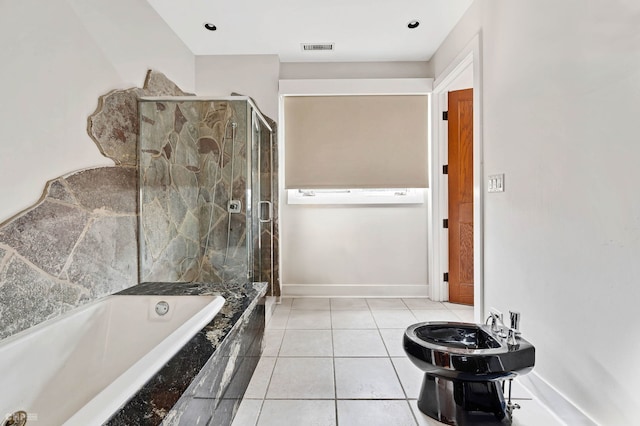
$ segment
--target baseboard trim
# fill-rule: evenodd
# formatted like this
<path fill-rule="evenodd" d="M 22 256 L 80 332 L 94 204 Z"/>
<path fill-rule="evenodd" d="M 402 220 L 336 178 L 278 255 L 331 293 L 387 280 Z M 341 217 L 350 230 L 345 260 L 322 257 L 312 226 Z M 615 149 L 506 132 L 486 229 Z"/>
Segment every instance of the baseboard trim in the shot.
<path fill-rule="evenodd" d="M 567 425 L 576 426 L 598 426 L 598 424 L 594 421 L 561 393 L 535 372 L 523 376 L 519 376 L 517 380 L 521 385 L 527 389 L 538 402 L 546 406 L 559 420 Z"/>
<path fill-rule="evenodd" d="M 412 284 L 391 285 L 383 284 L 366 285 L 346 284 L 282 284 L 282 293 L 283 297 L 369 297 L 373 298 L 378 297 L 387 297 L 392 298 L 429 297 L 429 285 L 423 284 L 414 285 Z"/>

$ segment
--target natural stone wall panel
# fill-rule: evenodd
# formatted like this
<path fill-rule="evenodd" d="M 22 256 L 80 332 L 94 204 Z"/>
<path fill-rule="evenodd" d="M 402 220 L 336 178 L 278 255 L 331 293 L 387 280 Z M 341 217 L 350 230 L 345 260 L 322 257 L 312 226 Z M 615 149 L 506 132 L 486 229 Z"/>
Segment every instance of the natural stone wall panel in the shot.
<path fill-rule="evenodd" d="M 176 190 L 180 195 L 188 210 L 195 210 L 198 206 L 198 179 L 195 173 L 183 165 L 173 164 L 170 169 L 172 182 L 172 190 Z"/>
<path fill-rule="evenodd" d="M 227 120 L 231 118 L 233 112 L 229 107 L 229 101 L 219 101 L 217 102 L 213 101 L 211 102 L 203 102 L 199 104 L 201 109 L 202 124 L 211 129 L 215 129 L 219 132 L 223 131 L 222 127 L 226 124 Z"/>
<path fill-rule="evenodd" d="M 149 187 L 153 187 L 157 190 L 163 190 L 171 184 L 171 176 L 168 162 L 164 158 L 158 157 L 151 158 L 150 155 L 148 160 L 145 169 L 141 169 L 141 184 Z M 157 191 L 143 191 L 143 202 L 149 201 L 149 197 L 154 196 Z"/>
<path fill-rule="evenodd" d="M 154 70 L 149 70 L 145 78 L 143 89 L 145 96 L 193 96 L 194 94 L 182 91 L 177 85 L 162 73 Z"/>
<path fill-rule="evenodd" d="M 138 98 L 144 94 L 141 89 L 133 88 L 126 90 L 115 90 L 100 97 L 96 112 L 88 118 L 88 134 L 95 142 L 103 155 L 113 160 L 117 164 L 135 166 L 137 155 L 138 115 L 137 104 Z"/>
<path fill-rule="evenodd" d="M 140 96 L 178 96 L 189 95 L 181 90 L 161 73 L 149 70 L 147 74 L 143 89 L 135 88 L 124 90 L 114 90 L 99 98 L 97 110 L 88 118 L 88 134 L 94 141 L 103 155 L 113 160 L 116 164 L 137 166 L 137 139 L 139 131 L 138 100 Z M 151 119 L 148 115 L 144 115 L 147 121 Z"/>
<path fill-rule="evenodd" d="M 68 186 L 81 206 L 90 211 L 101 210 L 114 213 L 135 215 L 137 211 L 137 169 L 132 167 L 102 167 L 78 172 L 65 178 Z"/>
<path fill-rule="evenodd" d="M 141 217 L 142 225 L 142 229 L 144 236 L 144 250 L 149 251 L 153 259 L 158 259 L 162 251 L 168 244 L 175 234 L 171 232 L 172 230 L 172 224 L 167 215 L 162 204 L 155 198 L 151 203 L 143 205 L 143 209 Z"/>
<path fill-rule="evenodd" d="M 175 275 L 175 281 L 182 281 L 181 277 L 186 274 L 192 271 L 194 266 L 193 262 L 196 262 L 195 266 L 197 267 L 197 261 L 199 258 L 199 250 L 197 244 L 181 236 L 178 236 L 172 240 L 167 248 L 163 253 L 162 259 L 160 263 L 171 265 Z"/>
<path fill-rule="evenodd" d="M 88 290 L 92 299 L 125 289 L 137 283 L 137 253 L 136 234 L 137 222 L 134 216 L 106 216 L 97 218 L 91 222 L 87 230 L 77 245 L 71 257 L 67 273 L 69 280 L 82 286 Z"/>
<path fill-rule="evenodd" d="M 183 238 L 187 239 L 196 244 L 199 244 L 200 226 L 200 222 L 197 217 L 192 214 L 191 212 L 187 212 L 183 221 L 178 230 L 178 232 Z"/>
<path fill-rule="evenodd" d="M 193 213 L 189 210 L 187 205 L 182 197 L 179 193 L 175 191 L 170 191 L 167 196 L 168 206 L 169 220 L 173 223 L 183 223 L 188 213 L 192 217 L 199 223 L 198 219 L 194 217 Z"/>
<path fill-rule="evenodd" d="M 81 209 L 76 207 L 45 200 L 34 208 L 6 223 L 0 230 L 0 242 L 8 245 L 35 265 L 51 275 L 56 276 L 61 272 L 74 246 L 90 217 L 88 213 Z"/>
<path fill-rule="evenodd" d="M 0 271 L 2 270 L 6 262 L 8 262 L 9 255 L 7 251 L 1 247 L 0 248 Z"/>
<path fill-rule="evenodd" d="M 54 292 L 61 295 L 61 314 L 91 300 L 90 295 L 90 291 L 78 284 L 67 281 L 61 281 L 54 284 L 52 288 Z"/>
<path fill-rule="evenodd" d="M 200 251 L 197 243 L 181 236 L 177 236 L 172 239 L 161 253 L 158 259 L 148 265 L 147 274 L 143 276 L 143 281 L 177 282 L 194 281 L 199 272 L 199 265 Z M 184 277 L 191 278 L 187 281 Z"/>
<path fill-rule="evenodd" d="M 136 284 L 137 256 L 136 227 L 136 186 L 135 169 L 123 167 L 108 167 L 85 170 L 50 181 L 46 186 L 42 200 L 32 208 L 0 226 L 0 243 L 9 255 L 0 256 L 2 295 L 13 295 L 4 303 L 0 333 L 4 337 L 58 315 L 83 303 Z M 102 223 L 117 223 L 103 229 Z"/>
<path fill-rule="evenodd" d="M 226 239 L 226 228 L 227 224 L 226 219 L 227 214 L 226 210 L 217 205 L 213 206 L 210 205 L 206 206 L 202 206 L 200 210 L 200 242 L 202 247 L 202 251 L 205 255 L 207 247 L 219 247 L 223 237 Z M 210 211 L 213 207 L 213 212 Z"/>
<path fill-rule="evenodd" d="M 233 199 L 239 200 L 243 200 L 243 212 L 246 208 L 247 185 L 245 176 L 237 176 L 234 180 L 232 193 Z"/>
<path fill-rule="evenodd" d="M 50 199 L 53 199 L 70 204 L 78 204 L 76 199 L 70 190 L 65 183 L 64 178 L 58 178 L 47 183 L 44 193 L 47 194 Z"/>
<path fill-rule="evenodd" d="M 193 172 L 199 171 L 200 167 L 199 156 L 197 144 L 197 134 L 192 134 L 195 128 L 187 123 L 187 129 L 180 136 L 176 144 L 175 150 L 173 154 L 173 162 L 182 166 Z"/>
<path fill-rule="evenodd" d="M 0 272 L 0 339 L 4 338 L 21 331 L 57 315 L 61 312 L 61 306 L 64 297 L 69 299 L 68 295 L 63 297 L 63 289 L 53 277 L 47 276 L 23 261 L 17 256 L 13 256 Z"/>
<path fill-rule="evenodd" d="M 220 143 L 211 136 L 201 136 L 198 140 L 197 145 L 199 154 L 203 155 L 203 160 L 208 161 L 212 160 L 217 162 L 220 155 L 220 149 L 221 151 Z M 205 156 L 212 153 L 213 159 L 209 156 Z"/>

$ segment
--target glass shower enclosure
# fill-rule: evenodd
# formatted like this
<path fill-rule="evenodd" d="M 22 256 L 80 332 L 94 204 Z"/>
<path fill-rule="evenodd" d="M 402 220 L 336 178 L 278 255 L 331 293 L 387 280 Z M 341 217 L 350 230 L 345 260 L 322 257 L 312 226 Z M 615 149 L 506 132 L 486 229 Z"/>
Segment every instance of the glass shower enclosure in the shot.
<path fill-rule="evenodd" d="M 146 97 L 139 100 L 140 127 L 138 144 L 139 188 L 139 282 L 183 282 L 244 283 L 248 281 L 266 281 L 271 285 L 270 294 L 274 294 L 274 216 L 275 206 L 274 133 L 271 125 L 248 97 L 235 96 L 226 98 L 207 99 L 198 97 Z"/>

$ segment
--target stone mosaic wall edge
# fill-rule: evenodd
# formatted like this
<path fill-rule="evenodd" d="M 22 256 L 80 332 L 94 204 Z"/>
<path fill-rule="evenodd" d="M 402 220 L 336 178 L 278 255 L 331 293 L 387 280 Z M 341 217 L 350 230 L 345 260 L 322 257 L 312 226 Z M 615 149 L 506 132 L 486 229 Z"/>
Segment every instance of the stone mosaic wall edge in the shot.
<path fill-rule="evenodd" d="M 36 204 L 4 222 L 0 226 L 0 340 L 97 298 L 125 289 L 137 283 L 137 214 L 136 202 L 137 192 L 136 169 L 129 167 L 100 167 L 81 170 L 52 180 L 47 183 L 41 198 Z"/>

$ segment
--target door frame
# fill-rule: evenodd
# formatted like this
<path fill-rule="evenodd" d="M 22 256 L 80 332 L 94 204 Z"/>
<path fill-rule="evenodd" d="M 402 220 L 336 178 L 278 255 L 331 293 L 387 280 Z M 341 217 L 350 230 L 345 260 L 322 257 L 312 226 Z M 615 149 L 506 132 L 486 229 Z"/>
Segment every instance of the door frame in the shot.
<path fill-rule="evenodd" d="M 474 139 L 473 156 L 474 224 L 474 320 L 482 323 L 484 315 L 484 237 L 483 204 L 484 198 L 482 124 L 482 94 L 481 39 L 478 33 L 435 80 L 432 101 L 432 139 L 431 150 L 429 154 L 431 175 L 430 184 L 431 206 L 429 220 L 429 254 L 430 296 L 433 301 L 448 301 L 448 283 L 444 281 L 443 274 L 448 271 L 448 231 L 442 227 L 442 222 L 448 215 L 448 194 L 447 179 L 443 177 L 442 166 L 448 162 L 447 155 L 448 130 L 446 121 L 442 120 L 442 112 L 448 109 L 447 94 L 449 90 L 454 90 L 454 82 L 468 70 L 473 70 L 473 88 L 474 92 L 473 105 L 473 135 Z"/>

